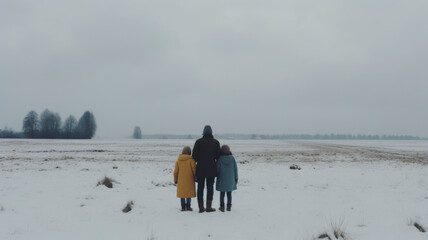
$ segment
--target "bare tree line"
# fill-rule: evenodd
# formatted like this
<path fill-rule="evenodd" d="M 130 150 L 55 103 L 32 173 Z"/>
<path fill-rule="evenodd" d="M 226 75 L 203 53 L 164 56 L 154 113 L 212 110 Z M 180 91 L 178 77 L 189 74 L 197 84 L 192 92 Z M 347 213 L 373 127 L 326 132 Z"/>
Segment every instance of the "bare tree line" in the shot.
<path fill-rule="evenodd" d="M 84 112 L 79 121 L 71 114 L 62 124 L 60 115 L 47 109 L 42 112 L 40 116 L 34 111 L 30 111 L 24 118 L 23 123 L 22 132 L 15 132 L 10 129 L 0 130 L 0 138 L 33 138 L 56 139 L 91 139 L 95 134 L 97 127 L 94 115 L 89 111 Z"/>

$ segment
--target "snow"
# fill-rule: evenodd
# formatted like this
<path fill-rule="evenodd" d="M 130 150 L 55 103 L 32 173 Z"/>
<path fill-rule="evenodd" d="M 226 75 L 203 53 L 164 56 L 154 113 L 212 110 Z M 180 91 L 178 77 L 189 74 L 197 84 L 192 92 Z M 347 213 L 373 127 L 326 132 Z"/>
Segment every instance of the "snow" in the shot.
<path fill-rule="evenodd" d="M 428 141 L 329 141 L 219 140 L 223 144 L 229 145 L 238 163 L 239 177 L 238 190 L 233 192 L 232 212 L 197 213 L 197 199 L 192 199 L 193 212 L 181 212 L 179 201 L 176 197 L 176 189 L 172 182 L 174 164 L 183 146 L 188 145 L 193 147 L 194 140 L 24 140 L 11 140 L 1 139 L 0 146 L 0 239 L 306 239 L 311 240 L 326 232 L 333 238 L 332 228 L 335 226 L 345 232 L 348 239 L 363 240 L 428 239 L 428 233 L 419 232 L 411 223 L 416 222 L 428 229 Z M 115 179 L 112 189 L 96 184 L 106 176 Z M 134 202 L 133 210 L 125 214 L 121 211 L 130 200 Z M 213 205 L 218 209 L 219 193 L 215 191 Z M 291 164 L 298 164 L 302 170 L 289 170 Z"/>

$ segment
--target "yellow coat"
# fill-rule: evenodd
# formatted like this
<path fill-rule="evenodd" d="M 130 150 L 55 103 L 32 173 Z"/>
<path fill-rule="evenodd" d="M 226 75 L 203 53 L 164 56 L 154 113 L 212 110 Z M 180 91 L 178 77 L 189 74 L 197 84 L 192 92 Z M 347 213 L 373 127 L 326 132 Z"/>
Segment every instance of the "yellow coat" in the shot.
<path fill-rule="evenodd" d="M 192 156 L 185 154 L 180 154 L 177 161 L 175 165 L 174 176 L 174 180 L 177 184 L 177 198 L 191 198 L 196 197 L 195 185 L 196 169 L 196 165 L 195 161 Z"/>

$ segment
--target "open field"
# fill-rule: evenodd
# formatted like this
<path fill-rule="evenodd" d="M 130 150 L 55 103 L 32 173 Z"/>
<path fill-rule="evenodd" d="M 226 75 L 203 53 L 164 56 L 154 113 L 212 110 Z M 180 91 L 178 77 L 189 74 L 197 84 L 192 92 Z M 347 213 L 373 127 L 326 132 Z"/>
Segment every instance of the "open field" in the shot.
<path fill-rule="evenodd" d="M 229 144 L 238 164 L 240 178 L 237 191 L 233 192 L 233 205 L 232 212 L 197 213 L 196 199 L 191 199 L 195 212 L 180 212 L 175 187 L 172 183 L 172 173 L 175 162 L 184 145 L 193 146 L 194 140 L 27 140 L 9 140 L 1 139 L 0 147 L 0 239 L 216 239 L 293 239 L 312 240 L 325 233 L 334 239 L 333 227 L 344 231 L 344 239 L 363 240 L 428 239 L 428 233 L 421 232 L 415 227 L 414 222 L 428 230 L 428 141 L 305 141 L 219 140 L 223 144 Z M 106 176 L 115 179 L 112 189 L 96 184 Z M 126 214 L 121 211 L 130 200 L 134 202 L 133 209 Z M 213 204 L 217 209 L 219 193 L 215 192 Z M 289 170 L 291 164 L 298 164 L 302 170 Z"/>

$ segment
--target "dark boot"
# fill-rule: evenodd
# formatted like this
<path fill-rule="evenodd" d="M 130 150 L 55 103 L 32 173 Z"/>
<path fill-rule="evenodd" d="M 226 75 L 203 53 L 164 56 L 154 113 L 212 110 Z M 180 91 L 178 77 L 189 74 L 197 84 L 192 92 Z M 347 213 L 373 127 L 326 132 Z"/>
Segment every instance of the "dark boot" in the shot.
<path fill-rule="evenodd" d="M 181 211 L 186 211 L 186 207 L 185 204 L 181 204 L 181 208 L 182 206 Z"/>
<path fill-rule="evenodd" d="M 203 204 L 203 200 L 198 200 L 199 213 L 201 213 L 205 211 L 205 209 Z"/>
<path fill-rule="evenodd" d="M 231 207 L 232 205 L 231 204 L 227 204 L 227 211 L 231 211 Z"/>
<path fill-rule="evenodd" d="M 223 206 L 220 206 L 219 209 L 221 212 L 224 212 L 225 210 L 224 204 Z"/>
<path fill-rule="evenodd" d="M 192 207 L 191 209 L 191 204 L 186 204 L 186 211 L 193 211 Z"/>
<path fill-rule="evenodd" d="M 207 212 L 213 212 L 217 210 L 213 208 L 212 207 L 212 200 L 207 200 L 206 203 L 207 208 L 206 209 Z"/>

